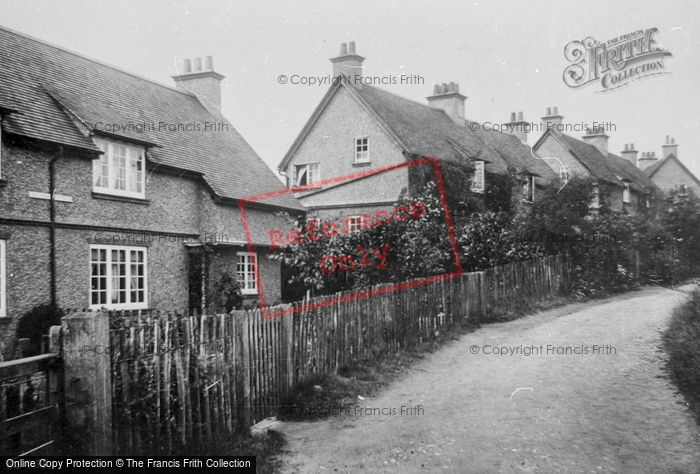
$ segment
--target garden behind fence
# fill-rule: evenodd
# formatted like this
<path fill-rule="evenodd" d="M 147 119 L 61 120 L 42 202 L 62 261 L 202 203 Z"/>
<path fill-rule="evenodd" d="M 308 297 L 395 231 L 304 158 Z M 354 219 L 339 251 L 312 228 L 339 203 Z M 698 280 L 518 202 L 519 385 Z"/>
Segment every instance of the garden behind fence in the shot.
<path fill-rule="evenodd" d="M 339 368 L 356 359 L 407 348 L 429 340 L 459 324 L 485 322 L 507 312 L 516 312 L 530 305 L 567 293 L 568 267 L 559 255 L 511 264 L 393 291 L 388 284 L 372 288 L 377 294 L 371 297 L 353 298 L 366 291 L 348 292 L 267 309 L 271 312 L 295 309 L 286 315 L 265 319 L 260 310 L 233 312 L 229 314 L 190 316 L 158 312 L 110 315 L 109 341 L 111 368 L 109 376 L 111 386 L 113 438 L 116 454 L 167 452 L 194 443 L 205 443 L 276 414 L 281 400 L 303 376 L 314 373 L 336 374 Z"/>

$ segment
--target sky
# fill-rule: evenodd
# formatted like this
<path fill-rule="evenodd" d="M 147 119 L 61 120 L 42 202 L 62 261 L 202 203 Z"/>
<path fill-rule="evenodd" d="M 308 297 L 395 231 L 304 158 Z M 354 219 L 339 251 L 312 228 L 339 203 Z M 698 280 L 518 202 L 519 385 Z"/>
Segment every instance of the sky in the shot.
<path fill-rule="evenodd" d="M 512 1 L 321 1 L 317 0 L 275 1 L 174 1 L 0 0 L 1 25 L 173 87 L 179 59 L 213 56 L 214 70 L 226 76 L 222 83 L 222 112 L 274 171 L 330 86 L 281 84 L 278 76 L 323 77 L 332 73 L 330 58 L 338 56 L 342 42 L 355 41 L 360 56 L 365 56 L 363 76 L 375 77 L 418 75 L 423 84 L 390 84 L 379 87 L 425 104 L 435 84 L 455 82 L 466 97 L 465 116 L 474 122 L 507 123 L 512 112 L 523 112 L 526 121 L 538 123 L 548 107 L 557 106 L 566 123 L 611 123 L 609 150 L 617 154 L 629 142 L 640 152 L 654 151 L 659 157 L 666 134 L 676 139 L 679 158 L 700 178 L 700 2 L 693 0 L 671 2 L 614 0 L 516 2 Z M 658 45 L 673 54 L 664 60 L 666 73 L 635 82 L 618 90 L 602 93 L 599 83 L 576 89 L 568 87 L 561 77 L 569 64 L 564 55 L 565 45 L 590 37 L 603 42 L 647 28 L 659 28 L 655 36 Z M 532 146 L 540 134 L 530 133 L 528 140 Z"/>

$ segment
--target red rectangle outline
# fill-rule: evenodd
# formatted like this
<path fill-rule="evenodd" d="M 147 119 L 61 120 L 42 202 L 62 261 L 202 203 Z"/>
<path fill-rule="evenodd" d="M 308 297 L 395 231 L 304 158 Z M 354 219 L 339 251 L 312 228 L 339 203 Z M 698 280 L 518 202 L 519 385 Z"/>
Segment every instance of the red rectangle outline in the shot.
<path fill-rule="evenodd" d="M 343 302 L 377 295 L 461 276 L 463 272 L 455 239 L 453 226 L 447 208 L 447 202 L 444 190 L 444 186 L 437 158 L 433 156 L 415 159 L 407 162 L 383 167 L 328 179 L 317 183 L 259 194 L 239 200 L 239 207 L 249 253 L 255 253 L 254 248 L 245 210 L 245 203 L 258 201 L 297 191 L 313 189 L 329 184 L 339 183 L 398 169 L 430 163 L 433 167 L 435 173 L 437 186 L 442 206 L 451 247 L 451 252 L 455 260 L 456 271 L 452 273 L 433 276 L 393 285 L 388 287 L 370 290 L 338 298 L 329 298 L 325 301 L 317 303 L 305 304 L 300 307 L 271 312 L 267 311 L 259 275 L 259 266 L 256 261 L 255 270 L 255 280 L 263 318 L 267 319 L 330 305 L 339 302 Z"/>

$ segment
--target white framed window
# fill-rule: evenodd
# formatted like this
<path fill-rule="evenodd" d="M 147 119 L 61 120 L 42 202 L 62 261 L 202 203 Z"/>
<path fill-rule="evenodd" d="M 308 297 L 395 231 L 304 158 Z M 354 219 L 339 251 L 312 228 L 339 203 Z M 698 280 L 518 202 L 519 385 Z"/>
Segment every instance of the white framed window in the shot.
<path fill-rule="evenodd" d="M 241 293 L 245 295 L 256 294 L 258 288 L 257 286 L 256 277 L 257 257 L 256 253 L 244 252 L 237 252 L 237 264 L 236 268 L 237 280 L 239 282 L 241 289 Z"/>
<path fill-rule="evenodd" d="M 631 200 L 630 193 L 630 188 L 629 184 L 625 184 L 625 188 L 623 191 L 623 202 L 626 203 L 630 203 L 630 198 Z"/>
<path fill-rule="evenodd" d="M 6 240 L 0 240 L 0 317 L 7 317 L 7 280 L 6 276 L 7 272 L 6 267 L 7 267 L 6 246 Z"/>
<path fill-rule="evenodd" d="M 103 153 L 98 159 L 93 160 L 93 191 L 113 195 L 138 198 L 145 198 L 144 172 L 145 166 L 145 152 L 144 148 L 113 141 L 96 138 L 95 142 Z"/>
<path fill-rule="evenodd" d="M 90 248 L 91 279 L 90 304 L 90 309 L 98 309 L 102 307 L 109 309 L 144 309 L 148 307 L 147 268 L 147 248 L 138 247 L 93 245 Z"/>
<path fill-rule="evenodd" d="M 370 161 L 368 137 L 355 138 L 355 163 L 365 163 Z"/>
<path fill-rule="evenodd" d="M 471 189 L 472 192 L 483 193 L 485 188 L 485 182 L 484 161 L 474 161 L 474 172 L 472 176 Z"/>
<path fill-rule="evenodd" d="M 523 199 L 527 202 L 534 202 L 535 198 L 536 185 L 535 180 L 535 176 L 527 176 L 523 184 Z"/>
<path fill-rule="evenodd" d="M 310 163 L 312 164 L 294 165 L 294 174 L 293 179 L 296 186 L 302 186 L 315 183 L 321 181 L 320 172 L 320 163 Z"/>
<path fill-rule="evenodd" d="M 565 181 L 569 180 L 571 178 L 571 174 L 570 173 L 569 168 L 562 165 L 559 169 L 559 176 L 560 180 Z"/>
<path fill-rule="evenodd" d="M 348 230 L 352 232 L 359 230 L 359 228 L 360 216 L 350 216 L 348 219 Z"/>
<path fill-rule="evenodd" d="M 593 191 L 593 195 L 590 206 L 588 207 L 595 208 L 599 208 L 600 206 L 600 191 L 598 186 L 594 186 Z"/>

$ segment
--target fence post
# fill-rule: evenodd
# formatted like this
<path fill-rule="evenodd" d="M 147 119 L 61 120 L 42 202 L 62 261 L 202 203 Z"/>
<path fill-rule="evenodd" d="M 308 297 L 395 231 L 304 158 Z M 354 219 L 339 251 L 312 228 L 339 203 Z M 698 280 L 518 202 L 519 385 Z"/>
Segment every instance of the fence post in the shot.
<path fill-rule="evenodd" d="M 67 428 L 81 445 L 76 447 L 82 455 L 104 456 L 113 454 L 112 433 L 112 408 L 109 318 L 107 312 L 91 312 L 87 313 L 73 313 L 62 318 L 65 401 Z"/>

